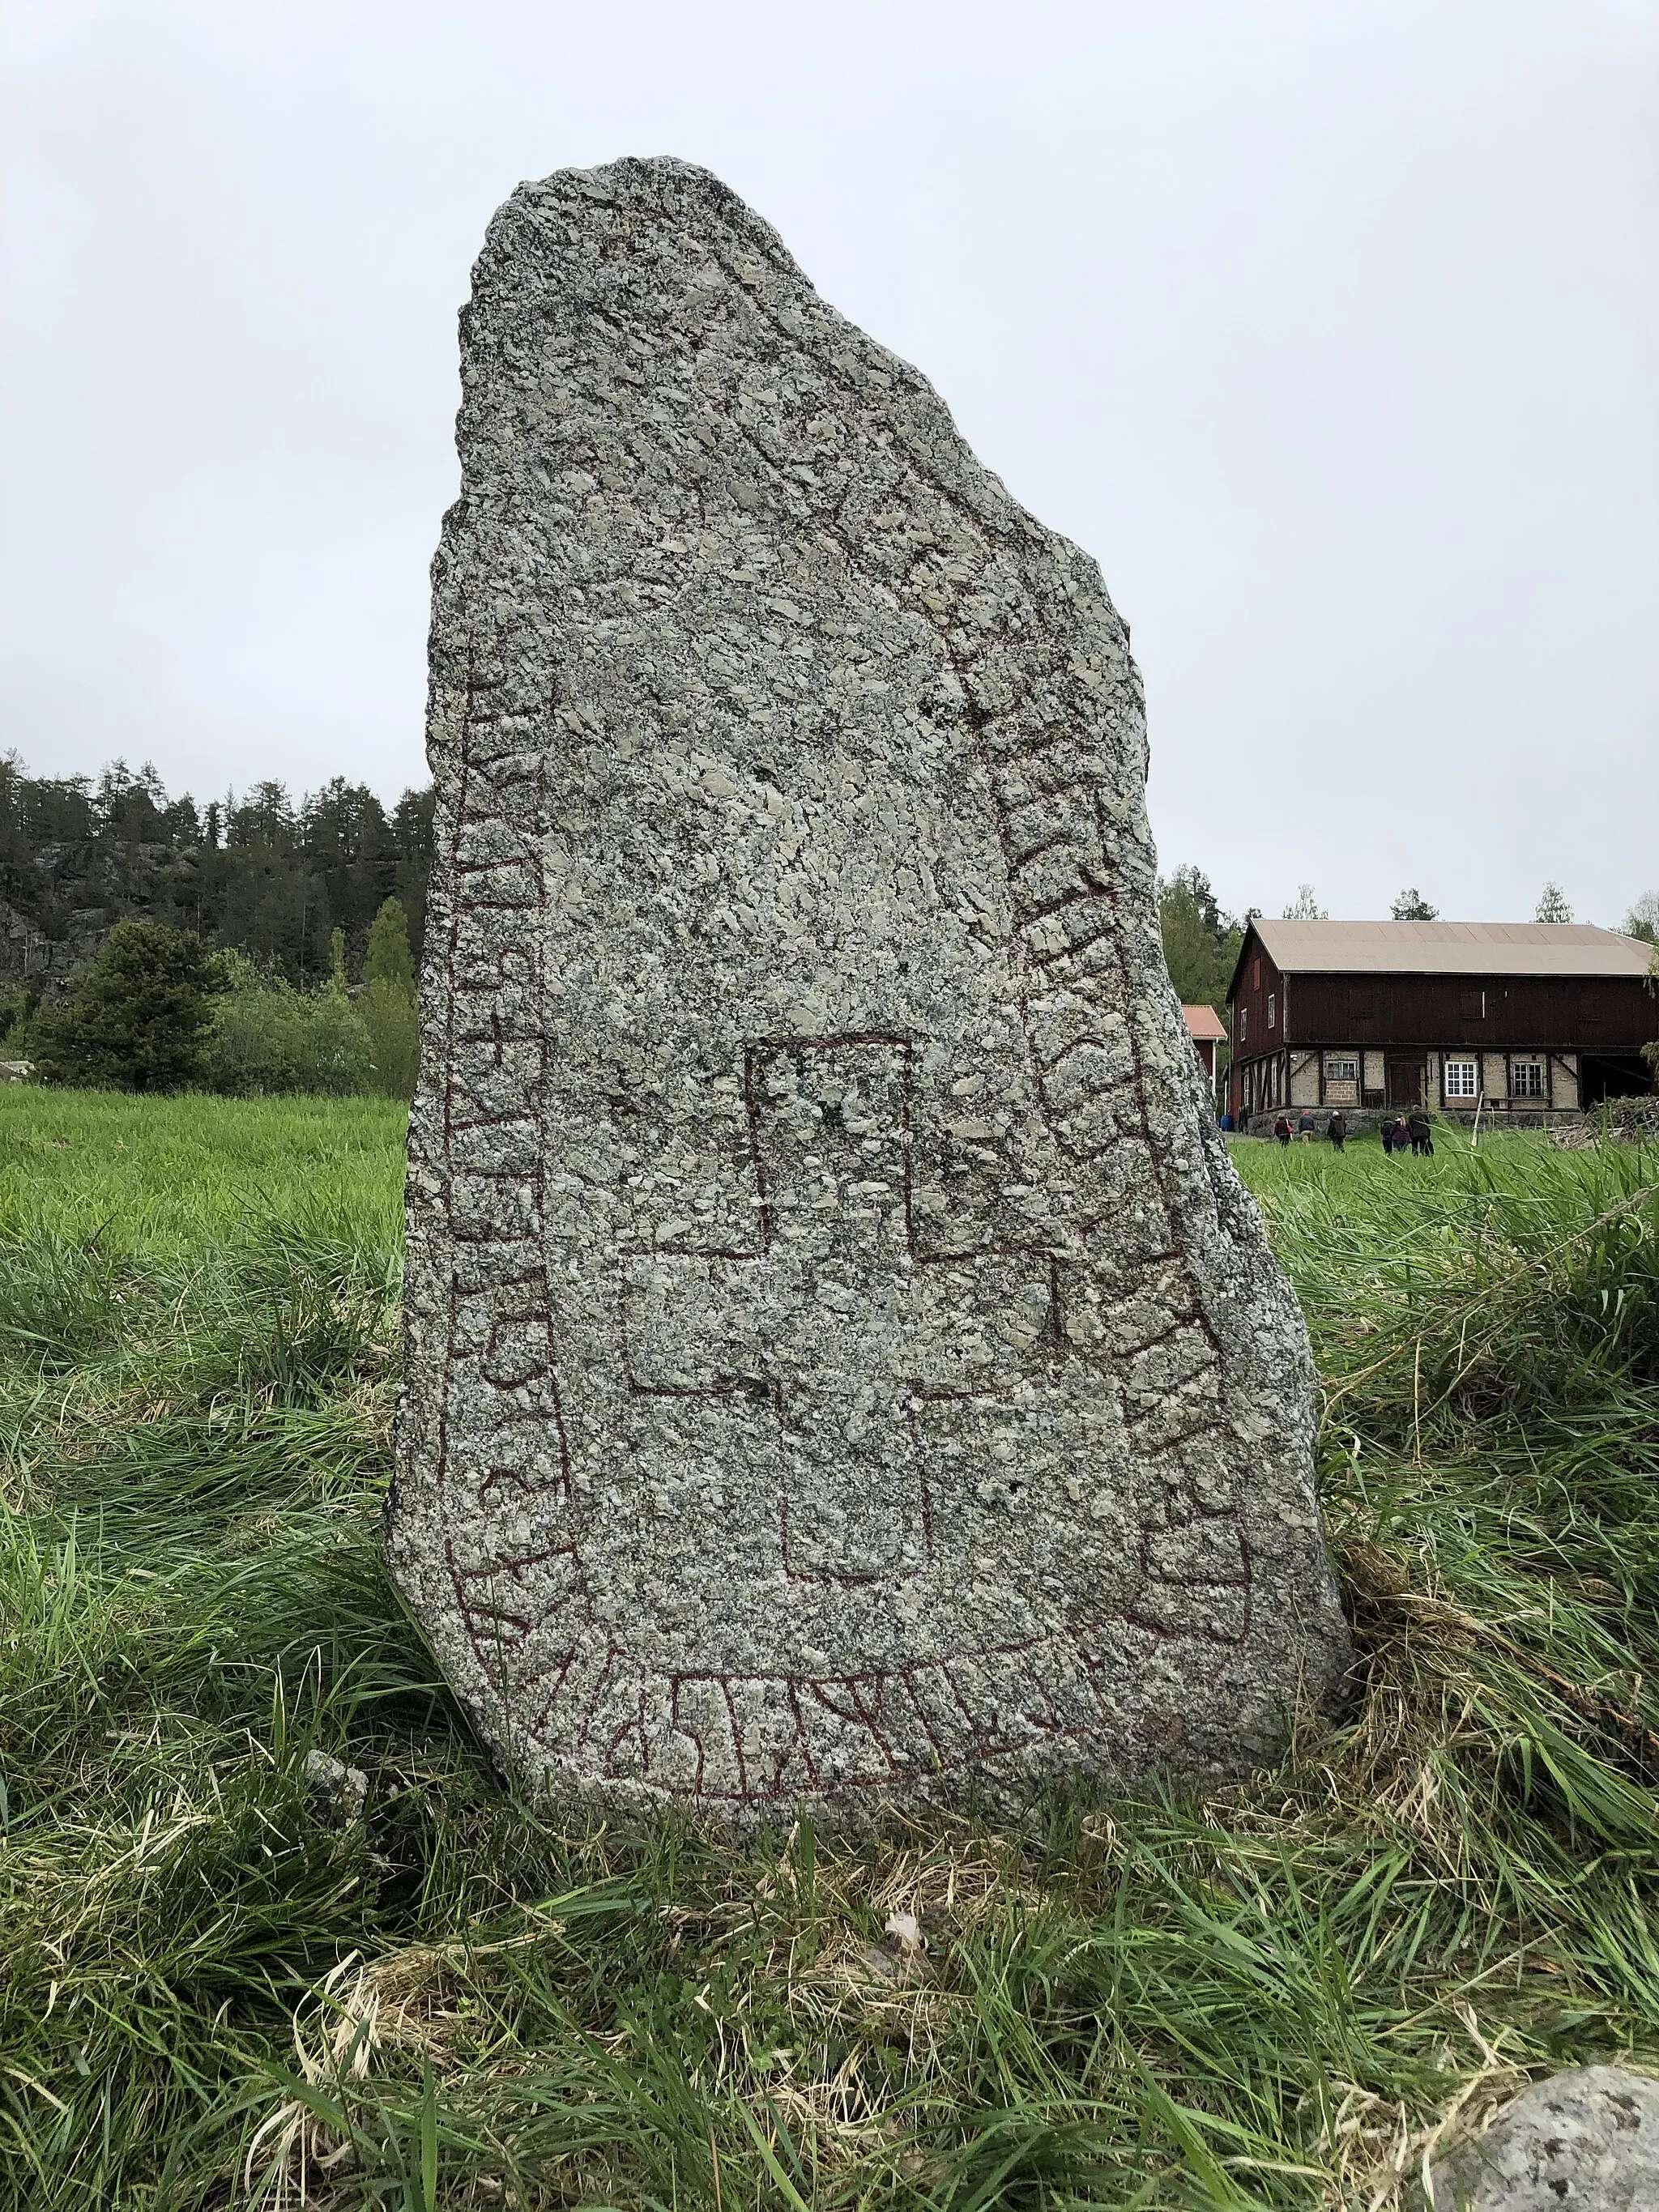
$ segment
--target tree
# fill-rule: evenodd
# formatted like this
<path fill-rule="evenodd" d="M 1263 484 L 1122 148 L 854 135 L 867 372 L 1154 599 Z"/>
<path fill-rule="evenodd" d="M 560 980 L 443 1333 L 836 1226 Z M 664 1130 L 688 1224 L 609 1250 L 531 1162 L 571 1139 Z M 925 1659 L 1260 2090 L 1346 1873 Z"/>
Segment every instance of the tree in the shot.
<path fill-rule="evenodd" d="M 418 1071 L 419 1046 L 416 989 L 405 910 L 394 896 L 383 902 L 372 925 L 358 1010 L 372 1045 L 379 1085 L 390 1097 L 412 1097 Z"/>
<path fill-rule="evenodd" d="M 1290 921 L 1319 921 L 1329 918 L 1327 913 L 1317 902 L 1313 885 L 1304 884 L 1299 886 L 1297 902 L 1284 909 L 1282 918 Z"/>
<path fill-rule="evenodd" d="M 187 1086 L 198 1074 L 202 1041 L 211 1015 L 208 998 L 216 979 L 215 958 L 194 936 L 156 923 L 125 921 L 113 927 L 91 963 L 74 984 L 62 1009 L 36 1017 L 34 1044 L 36 1070 L 45 1079 L 81 1086 L 141 1091 L 167 1091 Z"/>
<path fill-rule="evenodd" d="M 299 815 L 299 846 L 334 924 L 345 929 L 353 951 L 361 957 L 370 919 L 387 896 L 400 890 L 398 848 L 382 806 L 369 787 L 337 778 L 303 800 Z"/>
<path fill-rule="evenodd" d="M 1570 924 L 1573 919 L 1572 910 L 1559 884 L 1551 881 L 1547 883 L 1535 911 L 1534 920 L 1539 923 L 1559 925 Z"/>
<path fill-rule="evenodd" d="M 1438 909 L 1424 898 L 1419 889 L 1413 887 L 1397 893 L 1391 909 L 1392 918 L 1397 921 L 1431 921 L 1438 918 Z"/>
<path fill-rule="evenodd" d="M 380 979 L 398 984 L 413 996 L 416 988 L 414 965 L 405 909 L 400 899 L 394 896 L 387 897 L 379 908 L 370 930 L 364 972 L 365 985 Z"/>
<path fill-rule="evenodd" d="M 408 913 L 411 945 L 418 956 L 423 946 L 427 890 L 433 861 L 435 793 L 431 785 L 418 790 L 405 790 L 392 815 L 392 825 L 398 852 L 398 890 Z"/>
<path fill-rule="evenodd" d="M 1184 1004 L 1208 1004 L 1219 1012 L 1224 1010 L 1226 989 L 1242 939 L 1240 926 L 1220 908 L 1207 878 L 1195 866 L 1178 868 L 1170 878 L 1158 885 L 1159 920 L 1165 961 L 1176 994 Z"/>
<path fill-rule="evenodd" d="M 1659 891 L 1650 890 L 1639 895 L 1622 924 L 1623 933 L 1653 945 L 1659 945 Z"/>

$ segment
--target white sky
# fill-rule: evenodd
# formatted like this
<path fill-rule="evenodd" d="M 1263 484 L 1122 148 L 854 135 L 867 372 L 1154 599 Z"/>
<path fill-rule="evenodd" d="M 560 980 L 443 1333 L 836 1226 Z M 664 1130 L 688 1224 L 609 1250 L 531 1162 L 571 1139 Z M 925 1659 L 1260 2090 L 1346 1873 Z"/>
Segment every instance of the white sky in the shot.
<path fill-rule="evenodd" d="M 1146 676 L 1152 745 L 1152 811 L 1164 866 L 1197 860 L 1228 903 L 1279 910 L 1306 879 L 1335 915 L 1377 915 L 1410 882 L 1455 918 L 1527 918 L 1550 875 L 1583 918 L 1614 922 L 1659 872 L 1659 7 L 1641 0 L 1024 0 L 1010 3 L 600 0 L 7 0 L 3 21 L 3 314 L 0 325 L 0 740 L 50 774 L 153 757 L 170 786 L 210 793 L 273 773 L 303 788 L 342 772 L 389 795 L 421 779 L 427 564 L 454 483 L 455 316 L 489 213 L 519 179 L 631 154 L 673 153 L 712 167 L 773 222 L 827 298 L 926 372 L 1017 497 L 1098 556 Z"/>

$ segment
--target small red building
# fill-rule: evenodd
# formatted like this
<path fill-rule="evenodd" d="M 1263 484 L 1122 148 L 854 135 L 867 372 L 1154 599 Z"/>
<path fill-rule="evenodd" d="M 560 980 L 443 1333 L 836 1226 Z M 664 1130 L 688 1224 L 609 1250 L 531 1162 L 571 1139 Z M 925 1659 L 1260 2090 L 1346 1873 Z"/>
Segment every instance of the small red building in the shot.
<path fill-rule="evenodd" d="M 1199 1058 L 1212 1085 L 1215 1079 L 1217 1046 L 1227 1041 L 1228 1031 L 1225 1025 L 1213 1008 L 1207 1005 L 1182 1005 L 1182 1011 L 1188 1035 L 1192 1038 Z"/>
<path fill-rule="evenodd" d="M 1233 1042 L 1225 1103 L 1236 1117 L 1306 1107 L 1402 1109 L 1538 1119 L 1549 1109 L 1582 1109 L 1653 1087 L 1642 1048 L 1659 1035 L 1659 1004 L 1647 983 L 1652 947 L 1613 931 L 1583 925 L 1272 921 L 1260 917 L 1248 927 L 1229 990 Z"/>

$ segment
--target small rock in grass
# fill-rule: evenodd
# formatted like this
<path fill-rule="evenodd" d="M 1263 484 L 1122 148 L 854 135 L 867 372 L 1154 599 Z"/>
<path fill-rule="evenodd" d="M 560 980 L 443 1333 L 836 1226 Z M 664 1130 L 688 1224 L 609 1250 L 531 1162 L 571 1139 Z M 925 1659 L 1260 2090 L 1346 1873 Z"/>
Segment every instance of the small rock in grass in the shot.
<path fill-rule="evenodd" d="M 1659 2204 L 1659 2083 L 1614 2067 L 1595 2065 L 1571 2071 L 1531 2087 L 1510 2105 L 1486 2134 L 1462 2146 L 1437 2165 L 1431 2176 L 1434 2212 L 1640 2212 Z"/>
<path fill-rule="evenodd" d="M 361 1819 L 365 1809 L 369 1782 L 366 1772 L 313 1748 L 306 1754 L 304 1766 L 313 1804 L 330 1825 L 343 1829 Z"/>

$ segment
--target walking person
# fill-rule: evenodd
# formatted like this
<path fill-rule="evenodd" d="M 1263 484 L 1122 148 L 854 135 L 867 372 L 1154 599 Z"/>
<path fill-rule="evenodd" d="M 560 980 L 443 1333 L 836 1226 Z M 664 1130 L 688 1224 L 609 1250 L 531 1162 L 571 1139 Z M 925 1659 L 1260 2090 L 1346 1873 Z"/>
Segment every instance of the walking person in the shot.
<path fill-rule="evenodd" d="M 1291 1127 L 1287 1116 L 1281 1113 L 1274 1123 L 1273 1135 L 1281 1146 L 1288 1147 L 1291 1141 L 1292 1134 Z"/>
<path fill-rule="evenodd" d="M 1431 1124 L 1426 1112 L 1420 1108 L 1413 1111 L 1408 1117 L 1407 1126 L 1413 1156 L 1433 1157 Z"/>
<path fill-rule="evenodd" d="M 1297 1125 L 1297 1132 L 1301 1143 L 1310 1144 L 1316 1133 L 1316 1124 L 1314 1116 L 1310 1109 L 1304 1108 L 1299 1116 Z"/>
<path fill-rule="evenodd" d="M 1396 1146 L 1396 1125 L 1393 1117 L 1383 1119 L 1380 1127 L 1381 1142 L 1385 1156 L 1392 1157 Z"/>
<path fill-rule="evenodd" d="M 1340 1109 L 1332 1113 L 1328 1122 L 1327 1135 L 1334 1147 L 1340 1153 L 1345 1148 L 1346 1132 L 1346 1116 Z"/>

